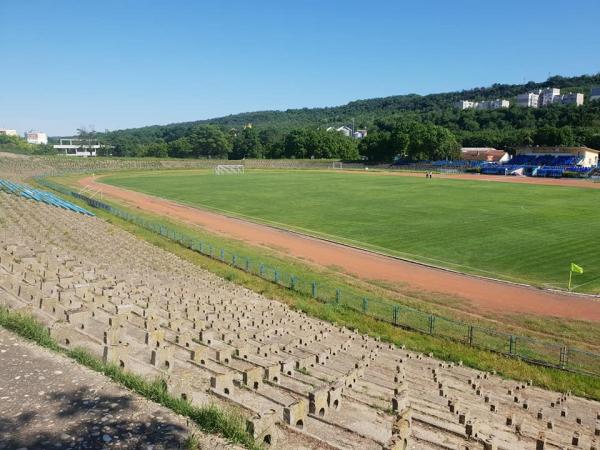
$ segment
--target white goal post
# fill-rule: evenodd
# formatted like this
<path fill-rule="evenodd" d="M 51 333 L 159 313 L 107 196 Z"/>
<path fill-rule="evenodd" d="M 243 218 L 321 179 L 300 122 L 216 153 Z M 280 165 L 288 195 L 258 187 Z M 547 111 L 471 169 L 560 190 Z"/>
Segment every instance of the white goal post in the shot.
<path fill-rule="evenodd" d="M 244 174 L 244 165 L 234 165 L 220 164 L 215 167 L 214 172 L 217 175 L 237 175 Z"/>
<path fill-rule="evenodd" d="M 340 160 L 340 162 L 332 162 L 332 169 L 343 169 L 343 164 Z"/>

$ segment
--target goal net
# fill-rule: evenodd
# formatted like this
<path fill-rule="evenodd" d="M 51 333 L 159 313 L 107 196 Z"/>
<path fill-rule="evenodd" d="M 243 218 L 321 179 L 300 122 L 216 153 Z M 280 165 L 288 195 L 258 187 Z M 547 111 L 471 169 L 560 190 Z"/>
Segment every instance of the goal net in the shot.
<path fill-rule="evenodd" d="M 244 165 L 217 165 L 215 168 L 215 174 L 218 175 L 237 175 L 244 174 Z"/>
<path fill-rule="evenodd" d="M 342 169 L 343 167 L 343 163 L 341 162 L 332 162 L 332 168 L 335 169 Z"/>

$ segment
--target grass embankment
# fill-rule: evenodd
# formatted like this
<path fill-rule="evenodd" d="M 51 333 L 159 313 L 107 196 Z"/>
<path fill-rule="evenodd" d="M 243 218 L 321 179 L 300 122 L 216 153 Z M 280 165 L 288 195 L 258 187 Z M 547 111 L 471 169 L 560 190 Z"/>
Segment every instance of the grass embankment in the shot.
<path fill-rule="evenodd" d="M 124 173 L 103 177 L 103 182 L 193 205 L 197 205 L 239 216 L 345 242 L 390 254 L 470 273 L 540 286 L 566 289 L 570 262 L 576 262 L 587 270 L 575 279 L 575 291 L 600 294 L 600 255 L 590 243 L 600 232 L 600 210 L 596 206 L 600 191 L 593 189 L 436 178 L 429 180 L 419 177 L 384 176 L 366 173 L 340 173 L 321 171 L 249 171 L 243 176 L 218 177 L 207 171 L 148 172 Z"/>
<path fill-rule="evenodd" d="M 260 448 L 245 430 L 245 421 L 241 415 L 232 410 L 225 410 L 214 405 L 198 407 L 192 405 L 187 401 L 170 395 L 167 391 L 165 381 L 161 379 L 149 381 L 139 376 L 125 371 L 114 364 L 107 364 L 81 349 L 65 349 L 59 346 L 56 341 L 52 339 L 47 328 L 31 316 L 12 311 L 0 305 L 0 326 L 9 330 L 48 349 L 62 354 L 95 371 L 101 373 L 117 383 L 146 398 L 164 406 L 183 416 L 188 417 L 204 432 L 221 435 L 230 441 L 244 446 L 250 449 L 256 449 Z M 185 444 L 191 448 L 194 447 L 195 438 L 191 435 Z"/>
<path fill-rule="evenodd" d="M 329 303 L 316 302 L 308 296 L 273 283 L 188 249 L 171 240 L 100 210 L 93 210 L 102 218 L 159 247 L 233 282 L 243 285 L 272 299 L 278 300 L 318 318 L 349 327 L 374 336 L 380 336 L 383 340 L 415 350 L 427 353 L 432 352 L 436 357 L 451 361 L 461 361 L 471 367 L 488 371 L 496 370 L 500 375 L 517 380 L 531 380 L 538 386 L 563 392 L 569 390 L 578 395 L 600 400 L 600 378 L 528 364 L 522 361 L 434 336 L 408 331 L 374 319 L 356 311 Z M 315 279 L 320 283 L 344 286 L 358 295 L 387 294 L 391 296 L 390 301 L 420 307 L 445 316 L 452 315 L 465 318 L 465 314 L 434 303 L 424 304 L 420 298 L 401 297 L 381 287 L 342 276 L 334 270 L 319 269 L 297 260 L 283 257 L 268 249 L 252 247 L 241 242 L 204 232 L 199 228 L 171 222 L 165 218 L 143 213 L 136 209 L 127 208 L 120 204 L 108 201 L 114 205 L 177 230 L 211 242 L 216 246 L 221 246 L 288 271 L 306 279 Z M 549 332 L 566 340 L 572 335 L 576 339 L 594 338 L 596 343 L 600 342 L 597 326 L 584 322 L 563 322 L 559 320 L 544 322 L 531 319 L 530 326 L 539 331 L 528 334 L 549 336 Z M 470 317 L 478 323 L 487 326 L 499 328 L 505 332 L 515 329 L 524 332 L 517 321 L 511 325 L 507 320 L 497 323 L 487 319 Z M 74 177 L 66 177 L 56 181 L 73 182 Z"/>

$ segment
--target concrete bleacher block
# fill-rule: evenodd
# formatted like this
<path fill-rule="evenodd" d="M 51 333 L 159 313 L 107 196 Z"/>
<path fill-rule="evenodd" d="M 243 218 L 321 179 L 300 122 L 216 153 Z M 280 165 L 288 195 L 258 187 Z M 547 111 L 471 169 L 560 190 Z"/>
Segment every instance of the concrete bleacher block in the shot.
<path fill-rule="evenodd" d="M 145 332 L 145 344 L 152 348 L 157 348 L 161 346 L 164 342 L 165 338 L 165 331 L 160 328 L 153 330 Z"/>
<path fill-rule="evenodd" d="M 105 345 L 103 349 L 103 362 L 106 364 L 117 364 L 120 368 L 125 369 L 128 367 L 127 359 L 127 354 L 126 347 L 121 345 Z"/>
<path fill-rule="evenodd" d="M 130 317 L 134 309 L 134 305 L 130 304 L 118 304 L 114 305 L 114 311 L 117 316 L 121 316 L 125 318 L 125 320 L 129 320 Z"/>
<path fill-rule="evenodd" d="M 318 364 L 323 365 L 325 365 L 329 359 L 330 357 L 328 353 L 326 352 L 322 352 L 318 354 L 317 353 L 316 359 Z"/>
<path fill-rule="evenodd" d="M 304 429 L 308 412 L 308 401 L 305 399 L 300 399 L 295 402 L 291 404 L 283 409 L 283 422 L 300 430 Z"/>
<path fill-rule="evenodd" d="M 329 386 L 327 403 L 329 408 L 335 410 L 339 410 L 341 407 L 342 396 L 344 383 L 336 382 Z"/>
<path fill-rule="evenodd" d="M 479 425 L 477 421 L 473 419 L 469 420 L 467 420 L 465 424 L 465 434 L 470 438 L 476 438 L 478 437 L 479 429 Z"/>
<path fill-rule="evenodd" d="M 178 369 L 169 375 L 166 381 L 167 383 L 167 389 L 170 394 L 183 399 L 195 405 L 202 405 L 208 403 L 208 399 L 206 393 L 201 391 L 208 389 L 209 385 L 208 380 L 203 379 L 198 377 L 196 371 L 188 369 Z"/>
<path fill-rule="evenodd" d="M 210 381 L 211 388 L 218 393 L 224 395 L 230 395 L 233 391 L 233 373 L 227 373 L 225 374 L 218 374 L 211 376 Z"/>
<path fill-rule="evenodd" d="M 314 367 L 314 366 L 316 362 L 316 356 L 314 355 L 310 355 L 296 360 L 296 368 L 299 369 L 304 369 L 310 367 Z"/>
<path fill-rule="evenodd" d="M 411 443 L 412 423 L 412 409 L 409 407 L 401 411 L 396 414 L 392 427 L 392 436 L 384 448 L 392 450 L 397 450 L 401 449 L 403 450 L 408 449 Z"/>
<path fill-rule="evenodd" d="M 249 346 L 240 346 L 235 349 L 235 355 L 237 358 L 244 359 L 248 359 L 249 355 L 252 354 L 251 347 Z"/>
<path fill-rule="evenodd" d="M 193 337 L 192 333 L 191 333 L 187 331 L 182 331 L 181 333 L 177 334 L 175 338 L 175 342 L 181 346 L 187 348 L 191 348 L 194 344 Z"/>
<path fill-rule="evenodd" d="M 206 329 L 208 330 L 201 330 L 199 334 L 199 338 L 202 343 L 209 345 L 219 338 L 219 335 L 217 331 L 211 329 Z"/>
<path fill-rule="evenodd" d="M 263 379 L 263 369 L 259 367 L 255 367 L 244 371 L 243 374 L 243 383 L 248 387 L 255 390 L 259 389 L 262 383 Z"/>
<path fill-rule="evenodd" d="M 265 379 L 273 383 L 278 384 L 280 381 L 280 375 L 281 369 L 279 365 L 275 365 L 273 366 L 265 367 L 263 368 L 264 372 L 264 379 Z"/>
<path fill-rule="evenodd" d="M 113 315 L 109 316 L 108 322 L 111 327 L 123 327 L 127 321 L 127 318 L 123 315 Z"/>
<path fill-rule="evenodd" d="M 220 349 L 215 352 L 215 356 L 217 361 L 222 364 L 229 364 L 230 362 L 233 358 L 234 350 L 232 349 Z"/>
<path fill-rule="evenodd" d="M 291 359 L 289 359 L 284 361 L 280 361 L 280 371 L 285 374 L 289 376 L 291 376 L 293 373 L 295 366 L 295 361 Z"/>
<path fill-rule="evenodd" d="M 318 388 L 309 393 L 309 413 L 317 415 L 321 417 L 325 416 L 325 414 L 328 408 L 328 388 Z"/>
<path fill-rule="evenodd" d="M 123 327 L 112 327 L 110 326 L 104 330 L 103 335 L 103 341 L 105 345 L 118 345 L 122 343 L 122 339 Z"/>
<path fill-rule="evenodd" d="M 276 425 L 277 423 L 277 414 L 275 410 L 270 410 L 266 412 L 247 419 L 246 424 L 246 430 L 257 442 L 269 447 L 276 447 L 279 436 L 279 432 Z"/>
<path fill-rule="evenodd" d="M 392 411 L 396 412 L 400 412 L 404 411 L 410 407 L 410 403 L 408 395 L 408 390 L 407 386 L 402 386 L 395 389 L 394 397 L 392 399 Z"/>
<path fill-rule="evenodd" d="M 170 319 L 168 323 L 168 328 L 178 333 L 180 333 L 184 330 L 186 322 L 182 319 Z"/>
<path fill-rule="evenodd" d="M 77 341 L 76 337 L 73 335 L 76 333 L 70 325 L 63 323 L 57 322 L 52 325 L 49 329 L 50 335 L 58 344 L 63 346 L 70 347 Z"/>
<path fill-rule="evenodd" d="M 536 450 L 545 450 L 546 444 L 546 437 L 544 433 L 542 432 L 540 432 L 536 440 Z"/>
<path fill-rule="evenodd" d="M 85 308 L 80 308 L 76 310 L 69 310 L 65 312 L 66 318 L 68 323 L 75 327 L 79 329 L 87 329 L 88 324 L 91 317 L 91 311 Z"/>
<path fill-rule="evenodd" d="M 165 371 L 169 371 L 173 369 L 174 363 L 174 359 L 172 353 L 172 347 L 165 345 L 161 345 L 156 348 L 152 349 L 150 360 L 150 364 L 157 368 Z"/>

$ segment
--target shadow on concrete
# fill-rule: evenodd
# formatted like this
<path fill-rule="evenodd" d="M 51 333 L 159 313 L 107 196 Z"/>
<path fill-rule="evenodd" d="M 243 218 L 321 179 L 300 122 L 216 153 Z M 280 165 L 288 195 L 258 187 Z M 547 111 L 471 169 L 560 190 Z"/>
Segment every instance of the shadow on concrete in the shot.
<path fill-rule="evenodd" d="M 58 449 L 92 449 L 115 448 L 154 450 L 183 448 L 187 430 L 176 423 L 162 421 L 160 416 L 156 417 L 139 407 L 139 402 L 134 408 L 132 396 L 113 396 L 92 392 L 84 388 L 75 390 L 50 393 L 37 409 L 32 404 L 32 409 L 15 417 L 0 417 L 0 450 L 17 449 L 37 450 Z"/>

